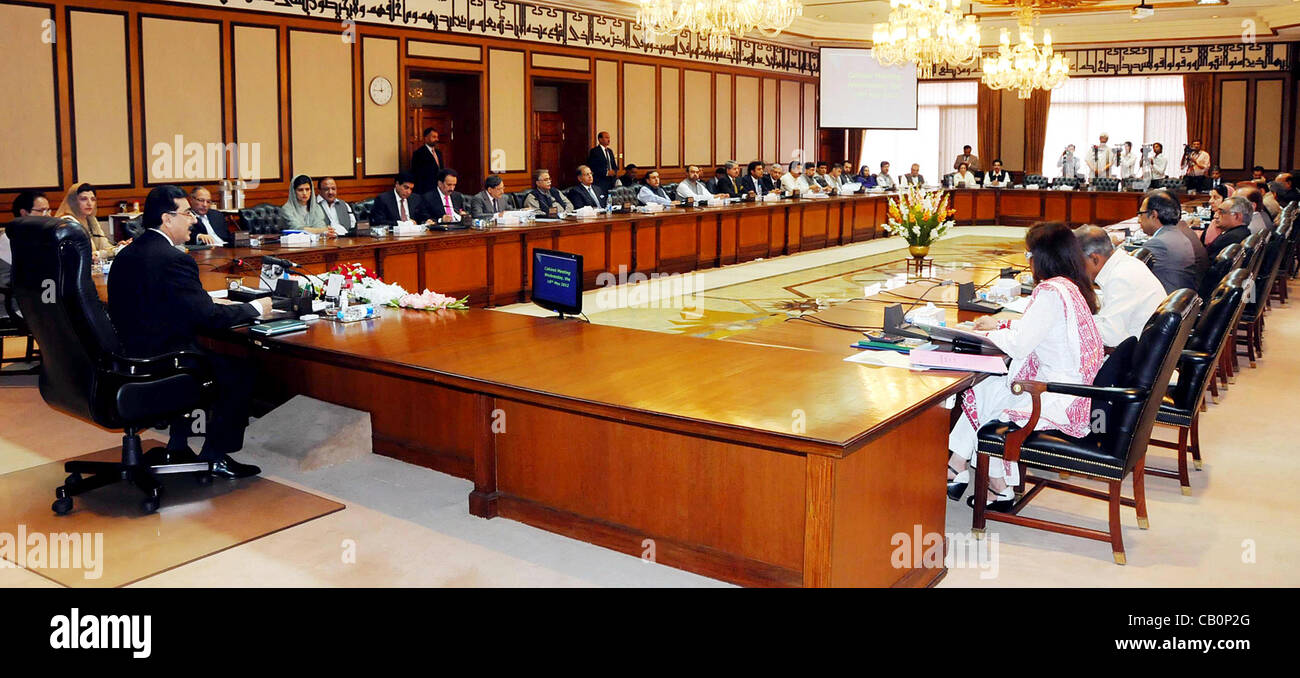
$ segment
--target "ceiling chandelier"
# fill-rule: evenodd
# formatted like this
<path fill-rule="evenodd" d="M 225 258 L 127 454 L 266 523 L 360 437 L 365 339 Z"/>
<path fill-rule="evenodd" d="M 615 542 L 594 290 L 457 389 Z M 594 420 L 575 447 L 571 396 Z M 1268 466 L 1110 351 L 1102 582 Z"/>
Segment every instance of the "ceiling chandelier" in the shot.
<path fill-rule="evenodd" d="M 1042 46 L 1035 45 L 1033 24 L 1034 8 L 1028 5 L 1023 5 L 1018 8 L 1020 41 L 1015 47 L 1011 47 L 1008 29 L 1002 29 L 997 56 L 984 58 L 982 62 L 982 80 L 989 88 L 997 90 L 1017 90 L 1019 99 L 1028 99 L 1034 89 L 1053 89 L 1060 86 L 1068 77 L 1069 65 L 1063 54 L 1053 53 L 1050 30 L 1044 29 Z"/>
<path fill-rule="evenodd" d="M 891 8 L 887 23 L 878 23 L 873 26 L 872 45 L 873 54 L 882 65 L 891 66 L 915 62 L 920 79 L 932 78 L 935 67 L 946 64 L 954 67 L 974 64 L 980 55 L 979 44 L 979 28 L 974 15 L 963 16 L 960 7 L 960 0 L 890 0 Z"/>
<path fill-rule="evenodd" d="M 681 34 L 688 31 L 712 52 L 729 52 L 733 50 L 732 40 L 750 32 L 757 32 L 767 37 L 774 37 L 789 27 L 796 17 L 801 16 L 803 8 L 801 0 L 640 0 L 636 23 L 641 27 L 644 40 L 653 44 L 661 36 Z"/>

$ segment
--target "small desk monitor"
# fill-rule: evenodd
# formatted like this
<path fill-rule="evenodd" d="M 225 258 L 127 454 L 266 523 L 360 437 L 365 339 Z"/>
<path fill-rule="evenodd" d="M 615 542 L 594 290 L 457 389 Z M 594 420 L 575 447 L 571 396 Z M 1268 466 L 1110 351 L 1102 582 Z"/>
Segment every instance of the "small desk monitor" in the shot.
<path fill-rule="evenodd" d="M 562 315 L 579 315 L 582 311 L 582 293 L 583 259 L 581 255 L 552 250 L 534 248 L 532 252 L 532 301 L 537 305 Z"/>

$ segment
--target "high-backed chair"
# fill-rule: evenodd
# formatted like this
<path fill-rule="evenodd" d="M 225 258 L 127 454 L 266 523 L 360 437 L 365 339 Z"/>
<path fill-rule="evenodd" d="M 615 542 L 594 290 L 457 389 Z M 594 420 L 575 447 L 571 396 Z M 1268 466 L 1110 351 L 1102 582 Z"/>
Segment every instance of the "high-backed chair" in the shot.
<path fill-rule="evenodd" d="M 1063 177 L 1065 176 L 1052 179 L 1051 186 L 1060 186 L 1067 185 L 1077 189 L 1081 182 L 1077 177 Z"/>
<path fill-rule="evenodd" d="M 623 186 L 613 188 L 608 194 L 609 205 L 621 205 L 627 203 L 634 205 L 638 202 L 636 197 L 638 189 Z"/>
<path fill-rule="evenodd" d="M 1120 182 L 1119 179 L 1112 177 L 1098 177 L 1093 180 L 1092 184 L 1095 190 L 1100 191 L 1118 191 Z"/>
<path fill-rule="evenodd" d="M 0 371 L 2 377 L 38 374 L 40 355 L 32 335 L 18 308 L 11 284 L 0 285 L 0 367 L 7 363 L 28 363 L 29 367 Z M 6 337 L 22 337 L 25 341 L 25 349 L 21 357 L 5 357 L 3 350 L 3 342 Z M 9 266 L 0 261 L 0 266 Z"/>
<path fill-rule="evenodd" d="M 1186 184 L 1184 179 L 1180 177 L 1167 177 L 1163 179 L 1152 181 L 1153 188 L 1157 187 L 1166 189 L 1172 192 L 1177 193 L 1186 191 Z"/>
<path fill-rule="evenodd" d="M 1147 465 L 1144 471 L 1148 474 L 1179 479 L 1183 495 L 1191 495 L 1187 459 L 1189 451 L 1197 470 L 1202 469 L 1201 450 L 1199 439 L 1199 416 L 1206 392 L 1221 352 L 1226 351 L 1242 311 L 1245 284 L 1248 278 L 1248 270 L 1239 267 L 1222 280 L 1211 295 L 1186 343 L 1178 362 L 1177 381 L 1171 385 L 1160 406 L 1156 419 L 1157 423 L 1177 427 L 1178 443 L 1151 438 L 1150 445 L 1177 450 L 1178 471 Z"/>
<path fill-rule="evenodd" d="M 1144 247 L 1140 247 L 1132 253 L 1133 257 L 1141 262 L 1150 269 L 1154 264 L 1154 254 L 1148 249 Z"/>
<path fill-rule="evenodd" d="M 1192 290 L 1175 290 L 1156 310 L 1138 339 L 1128 339 L 1110 357 L 1093 385 L 1024 381 L 1014 383 L 1015 392 L 1031 394 L 1032 412 L 1024 427 L 1001 421 L 991 422 L 979 428 L 972 531 L 981 536 L 988 519 L 1111 543 L 1115 563 L 1126 564 L 1120 521 L 1120 505 L 1135 507 L 1140 528 L 1148 527 L 1142 471 L 1150 434 L 1173 371 L 1196 318 L 1200 300 Z M 1045 487 L 1109 501 L 1109 532 L 1022 516 L 1019 512 Z M 1034 431 L 1039 420 L 1043 392 L 1092 398 L 1094 430 L 1081 439 L 1053 430 Z M 988 470 L 991 457 L 1022 465 L 1021 477 L 1035 486 L 1019 498 L 1007 513 L 987 511 Z M 1089 477 L 1108 483 L 1108 493 L 1044 477 L 1025 477 L 1024 467 Z M 1121 484 L 1131 472 L 1133 477 L 1134 498 L 1122 497 Z"/>
<path fill-rule="evenodd" d="M 1199 295 L 1203 302 L 1207 302 L 1217 288 L 1231 272 L 1243 265 L 1245 251 L 1242 243 L 1235 243 L 1220 251 L 1202 279 Z M 1235 363 L 1235 345 L 1232 349 L 1221 351 L 1216 369 L 1209 386 L 1211 394 L 1217 399 L 1219 395 L 1219 381 L 1227 389 L 1230 377 L 1234 375 Z M 1236 328 L 1236 320 L 1232 326 Z"/>
<path fill-rule="evenodd" d="M 69 461 L 64 464 L 69 476 L 57 490 L 53 510 L 61 516 L 72 509 L 72 497 L 123 480 L 132 482 L 147 495 L 140 506 L 147 513 L 158 510 L 163 489 L 155 474 L 198 473 L 200 481 L 210 482 L 211 465 L 206 462 L 171 463 L 166 455 L 144 455 L 139 432 L 195 411 L 211 399 L 213 381 L 207 359 L 195 351 L 182 351 L 146 358 L 129 358 L 123 354 L 106 310 L 91 278 L 91 247 L 84 230 L 61 219 L 30 216 L 13 222 L 8 229 L 14 253 L 14 296 L 43 354 L 38 387 L 43 399 L 54 408 L 106 428 L 124 430 L 121 462 Z"/>
<path fill-rule="evenodd" d="M 369 221 L 370 215 L 374 202 L 374 197 L 352 203 L 353 215 L 357 221 Z"/>
<path fill-rule="evenodd" d="M 1274 277 L 1272 286 L 1269 292 L 1269 300 L 1276 299 L 1283 305 L 1287 304 L 1289 295 L 1288 280 L 1290 276 L 1290 265 L 1289 260 L 1295 245 L 1295 237 L 1293 220 L 1280 221 L 1276 230 L 1276 236 L 1283 241 L 1278 266 L 1278 271 Z"/>
<path fill-rule="evenodd" d="M 1040 187 L 1044 187 L 1048 185 L 1048 181 L 1047 178 L 1040 174 L 1032 173 L 1026 173 L 1024 177 L 1023 185 L 1036 185 Z"/>
<path fill-rule="evenodd" d="M 678 183 L 674 182 L 674 183 L 662 185 L 663 189 L 670 199 L 677 200 L 676 191 Z"/>
<path fill-rule="evenodd" d="M 1270 289 L 1279 267 L 1285 240 L 1266 230 L 1251 236 L 1246 242 L 1250 250 L 1250 240 L 1260 238 L 1259 242 L 1252 253 L 1252 262 L 1249 269 L 1254 280 L 1254 297 L 1248 297 L 1238 325 L 1238 345 L 1244 343 L 1251 367 L 1255 367 L 1257 358 L 1262 356 L 1262 336 L 1264 328 L 1264 318 Z"/>

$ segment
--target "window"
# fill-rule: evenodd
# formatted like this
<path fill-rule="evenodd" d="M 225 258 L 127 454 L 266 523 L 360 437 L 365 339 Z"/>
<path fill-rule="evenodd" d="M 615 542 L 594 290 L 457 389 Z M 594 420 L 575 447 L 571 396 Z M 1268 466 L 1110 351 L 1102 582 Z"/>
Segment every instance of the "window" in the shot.
<path fill-rule="evenodd" d="M 1133 153 L 1140 154 L 1142 145 L 1160 141 L 1168 158 L 1179 158 L 1187 137 L 1182 76 L 1154 76 L 1071 78 L 1059 88 L 1053 91 L 1048 116 L 1043 157 L 1043 175 L 1050 177 L 1061 176 L 1061 170 L 1057 163 L 1067 145 L 1074 144 L 1084 172 L 1083 156 L 1098 142 L 1099 134 L 1108 133 L 1111 147 L 1132 141 Z M 1169 168 L 1171 174 L 1176 171 L 1176 160 Z"/>
<path fill-rule="evenodd" d="M 962 81 L 958 82 L 923 82 L 918 85 L 917 130 L 867 130 L 864 135 L 863 151 L 858 165 L 869 164 L 873 172 L 878 172 L 881 160 L 891 162 L 890 175 L 897 177 L 909 172 L 911 163 L 919 164 L 921 173 L 928 183 L 938 184 L 943 175 L 952 172 L 952 162 L 965 145 L 971 145 L 974 153 L 978 154 L 978 139 L 977 111 L 978 81 Z M 992 159 L 981 159 L 981 165 L 986 167 Z"/>

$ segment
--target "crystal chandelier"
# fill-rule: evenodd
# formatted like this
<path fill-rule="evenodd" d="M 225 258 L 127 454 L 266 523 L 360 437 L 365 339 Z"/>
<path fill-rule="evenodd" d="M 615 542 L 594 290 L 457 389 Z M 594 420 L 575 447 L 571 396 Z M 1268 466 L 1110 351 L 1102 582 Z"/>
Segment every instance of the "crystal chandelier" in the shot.
<path fill-rule="evenodd" d="M 947 64 L 955 67 L 974 64 L 979 56 L 979 30 L 974 14 L 963 17 L 960 7 L 960 0 L 890 0 L 891 9 L 887 23 L 878 23 L 873 26 L 872 45 L 873 54 L 882 65 L 891 66 L 915 62 L 920 79 L 932 78 L 935 66 Z"/>
<path fill-rule="evenodd" d="M 731 52 L 733 47 L 731 39 L 740 37 L 749 32 L 757 32 L 772 38 L 789 27 L 793 20 L 802 14 L 802 0 L 640 0 L 637 18 L 644 40 L 653 44 L 661 36 L 679 34 L 687 30 L 712 52 Z"/>
<path fill-rule="evenodd" d="M 1017 90 L 1019 99 L 1028 99 L 1034 89 L 1053 89 L 1060 86 L 1068 77 L 1069 65 L 1063 55 L 1054 53 L 1049 29 L 1044 29 L 1042 47 L 1035 45 L 1032 21 L 1034 13 L 1032 6 L 1024 5 L 1019 8 L 1019 23 L 1020 42 L 1013 48 L 1010 44 L 1009 32 L 1002 28 L 997 56 L 984 58 L 982 64 L 982 80 L 989 88 L 997 90 Z"/>

